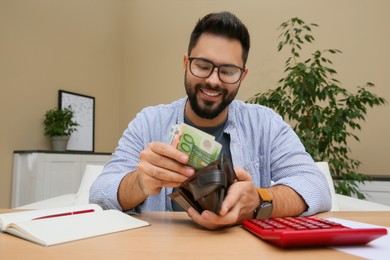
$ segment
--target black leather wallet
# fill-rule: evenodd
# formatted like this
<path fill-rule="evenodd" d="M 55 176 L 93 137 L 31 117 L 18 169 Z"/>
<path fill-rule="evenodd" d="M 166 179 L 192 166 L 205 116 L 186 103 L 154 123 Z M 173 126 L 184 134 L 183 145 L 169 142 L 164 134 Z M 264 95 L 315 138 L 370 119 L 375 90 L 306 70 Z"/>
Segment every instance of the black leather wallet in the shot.
<path fill-rule="evenodd" d="M 168 195 L 173 200 L 185 210 L 187 211 L 190 206 L 196 209 L 200 213 L 204 210 L 209 210 L 217 214 L 219 213 L 222 203 L 230 186 L 236 179 L 236 177 L 231 160 L 227 155 L 223 154 L 220 159 L 199 170 L 179 186 L 178 190 Z"/>

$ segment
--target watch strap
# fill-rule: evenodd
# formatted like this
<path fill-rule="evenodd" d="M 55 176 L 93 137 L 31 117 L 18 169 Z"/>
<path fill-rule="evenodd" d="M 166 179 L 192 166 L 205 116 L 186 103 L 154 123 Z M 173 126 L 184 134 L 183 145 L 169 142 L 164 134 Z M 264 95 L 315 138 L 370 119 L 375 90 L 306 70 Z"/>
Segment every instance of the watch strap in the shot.
<path fill-rule="evenodd" d="M 266 189 L 260 188 L 256 188 L 257 193 L 258 192 L 260 199 L 260 203 L 258 207 L 254 210 L 254 218 L 258 219 L 262 219 L 271 217 L 273 209 L 273 203 L 272 198 Z"/>
<path fill-rule="evenodd" d="M 264 201 L 271 202 L 272 202 L 272 199 L 270 195 L 266 189 L 260 188 L 256 188 L 256 192 L 257 191 L 259 195 L 261 200 L 260 204 L 264 202 Z"/>

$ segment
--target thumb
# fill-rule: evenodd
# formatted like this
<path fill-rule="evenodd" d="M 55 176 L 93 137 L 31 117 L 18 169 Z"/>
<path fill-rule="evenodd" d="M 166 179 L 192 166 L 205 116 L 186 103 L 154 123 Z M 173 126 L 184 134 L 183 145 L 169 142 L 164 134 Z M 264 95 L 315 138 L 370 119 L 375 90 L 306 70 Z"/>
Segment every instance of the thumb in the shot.
<path fill-rule="evenodd" d="M 251 177 L 250 173 L 249 173 L 243 169 L 241 168 L 235 168 L 235 170 L 238 182 L 239 181 L 252 181 L 252 177 Z"/>

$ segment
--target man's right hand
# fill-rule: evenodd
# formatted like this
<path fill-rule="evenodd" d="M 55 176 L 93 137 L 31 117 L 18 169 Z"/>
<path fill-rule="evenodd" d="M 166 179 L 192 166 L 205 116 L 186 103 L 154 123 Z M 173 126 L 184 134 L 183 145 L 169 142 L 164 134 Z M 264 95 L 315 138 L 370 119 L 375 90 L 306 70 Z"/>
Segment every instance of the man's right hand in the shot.
<path fill-rule="evenodd" d="M 140 153 L 140 160 L 135 171 L 133 173 L 126 175 L 119 186 L 118 195 L 119 202 L 124 210 L 132 209 L 146 199 L 150 195 L 157 194 L 161 191 L 162 187 L 178 187 L 184 181 L 195 173 L 194 169 L 186 165 L 189 158 L 185 153 L 179 151 L 170 145 L 158 142 L 153 142 L 147 145 L 145 150 Z"/>

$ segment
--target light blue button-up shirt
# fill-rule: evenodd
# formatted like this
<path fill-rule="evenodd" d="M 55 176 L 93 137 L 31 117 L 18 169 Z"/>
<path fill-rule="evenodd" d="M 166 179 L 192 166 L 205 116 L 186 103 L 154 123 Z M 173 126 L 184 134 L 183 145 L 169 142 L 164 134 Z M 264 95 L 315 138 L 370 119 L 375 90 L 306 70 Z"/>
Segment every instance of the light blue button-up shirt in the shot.
<path fill-rule="evenodd" d="M 267 187 L 279 184 L 289 186 L 302 196 L 308 206 L 308 210 L 301 215 L 311 215 L 319 212 L 331 210 L 331 197 L 326 178 L 320 171 L 290 126 L 282 120 L 280 116 L 270 109 L 259 105 L 245 103 L 241 101 L 235 100 L 228 107 L 228 122 L 225 130 L 230 136 L 230 146 L 232 159 L 234 167 L 239 167 L 243 168 L 252 175 L 253 182 L 256 187 Z M 134 171 L 139 161 L 139 155 L 150 142 L 161 142 L 168 143 L 171 127 L 175 124 L 181 124 L 184 119 L 184 110 L 187 96 L 170 104 L 153 106 L 144 108 L 129 124 L 120 140 L 111 160 L 105 166 L 103 172 L 91 187 L 90 194 L 90 202 L 101 205 L 105 209 L 115 209 L 122 210 L 117 195 L 119 184 L 125 175 Z M 160 194 L 149 196 L 144 202 L 127 213 L 136 214 L 148 211 L 172 211 L 172 202 L 167 195 L 172 192 L 172 188 L 163 188 Z"/>

